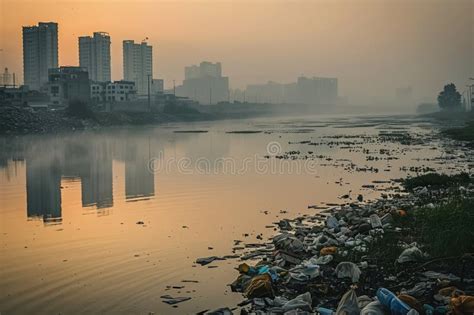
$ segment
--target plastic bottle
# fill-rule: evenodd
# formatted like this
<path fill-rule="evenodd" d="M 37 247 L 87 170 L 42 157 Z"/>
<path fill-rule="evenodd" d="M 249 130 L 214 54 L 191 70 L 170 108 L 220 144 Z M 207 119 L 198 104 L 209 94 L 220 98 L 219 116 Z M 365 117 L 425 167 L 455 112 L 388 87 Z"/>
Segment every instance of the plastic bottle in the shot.
<path fill-rule="evenodd" d="M 379 288 L 376 294 L 378 299 L 386 308 L 390 309 L 392 315 L 406 315 L 411 309 L 407 304 L 402 301 L 393 293 L 389 290 L 384 288 Z"/>
<path fill-rule="evenodd" d="M 331 315 L 335 312 L 333 310 L 321 307 L 319 307 L 316 309 L 319 314 L 322 315 Z"/>

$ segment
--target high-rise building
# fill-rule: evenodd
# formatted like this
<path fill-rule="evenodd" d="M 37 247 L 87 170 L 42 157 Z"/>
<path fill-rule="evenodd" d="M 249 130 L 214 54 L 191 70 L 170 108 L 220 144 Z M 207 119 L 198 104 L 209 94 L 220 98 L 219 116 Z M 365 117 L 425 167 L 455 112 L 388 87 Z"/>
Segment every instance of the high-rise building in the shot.
<path fill-rule="evenodd" d="M 24 84 L 33 90 L 40 90 L 48 81 L 48 71 L 49 69 L 58 67 L 58 24 L 53 22 L 41 22 L 36 26 L 23 26 L 23 55 L 24 77 Z"/>
<path fill-rule="evenodd" d="M 147 95 L 149 82 L 150 80 L 150 86 L 153 78 L 153 71 L 152 46 L 148 45 L 147 42 L 136 43 L 132 40 L 123 40 L 123 56 L 124 78 L 125 81 L 135 82 L 138 95 Z"/>
<path fill-rule="evenodd" d="M 111 81 L 111 68 L 110 45 L 111 43 L 109 34 L 104 32 L 94 32 L 93 37 L 89 36 L 85 36 L 79 37 L 79 59 L 80 67 L 87 69 L 90 80 L 98 82 L 107 82 Z"/>

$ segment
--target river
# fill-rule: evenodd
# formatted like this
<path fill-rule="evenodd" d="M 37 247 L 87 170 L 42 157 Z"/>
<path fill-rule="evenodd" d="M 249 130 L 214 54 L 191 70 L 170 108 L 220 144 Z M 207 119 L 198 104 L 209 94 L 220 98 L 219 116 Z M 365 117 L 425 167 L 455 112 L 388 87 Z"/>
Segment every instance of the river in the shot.
<path fill-rule="evenodd" d="M 199 257 L 231 255 L 237 239 L 243 244 L 264 242 L 274 231 L 270 225 L 282 218 L 315 213 L 319 207 L 356 201 L 360 193 L 366 201 L 380 197 L 386 189 L 398 184 L 389 180 L 431 169 L 450 173 L 468 169 L 470 157 L 460 148 L 437 136 L 437 128 L 429 121 L 413 117 L 374 117 L 318 116 L 320 117 L 274 118 L 162 125 L 156 127 L 122 128 L 57 135 L 35 135 L 0 138 L 0 314 L 149 314 L 182 314 L 235 305 L 243 299 L 240 294 L 230 292 L 228 285 L 236 278 L 237 259 L 221 260 L 206 266 L 195 265 L 194 261 Z M 175 307 L 165 304 L 160 295 L 192 297 Z"/>

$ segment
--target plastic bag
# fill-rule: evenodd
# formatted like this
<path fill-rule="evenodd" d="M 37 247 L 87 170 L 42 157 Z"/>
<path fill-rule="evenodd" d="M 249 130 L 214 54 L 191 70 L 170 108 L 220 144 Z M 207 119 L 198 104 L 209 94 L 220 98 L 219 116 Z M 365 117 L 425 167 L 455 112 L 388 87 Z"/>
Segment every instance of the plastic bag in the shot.
<path fill-rule="evenodd" d="M 360 315 L 382 315 L 386 314 L 384 306 L 377 300 L 378 301 L 374 301 L 366 305 L 361 311 Z"/>
<path fill-rule="evenodd" d="M 284 304 L 282 308 L 283 308 L 284 312 L 291 311 L 289 310 L 299 309 L 303 311 L 308 311 L 308 312 L 312 310 L 312 298 L 310 292 L 306 292 L 306 293 L 299 295 L 293 299 Z"/>
<path fill-rule="evenodd" d="M 414 262 L 419 261 L 423 258 L 423 254 L 420 249 L 419 249 L 415 246 L 406 249 L 402 252 L 397 260 L 398 263 Z"/>
<path fill-rule="evenodd" d="M 450 305 L 453 312 L 453 314 L 458 315 L 470 314 L 474 313 L 474 296 L 471 296 L 463 295 L 461 296 L 455 297 L 451 299 Z"/>
<path fill-rule="evenodd" d="M 345 293 L 342 297 L 338 305 L 335 315 L 359 315 L 360 311 L 357 300 L 357 296 L 354 289 L 351 289 Z"/>
<path fill-rule="evenodd" d="M 337 265 L 336 269 L 336 273 L 338 278 L 347 278 L 345 277 L 351 278 L 353 283 L 354 283 L 358 282 L 361 274 L 361 272 L 358 266 L 351 262 L 342 262 Z"/>

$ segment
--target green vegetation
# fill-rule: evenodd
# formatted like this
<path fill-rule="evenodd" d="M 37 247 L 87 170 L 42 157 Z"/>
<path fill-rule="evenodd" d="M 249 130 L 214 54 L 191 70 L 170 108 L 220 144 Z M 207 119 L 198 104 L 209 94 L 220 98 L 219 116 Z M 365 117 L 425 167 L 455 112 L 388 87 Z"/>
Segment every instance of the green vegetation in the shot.
<path fill-rule="evenodd" d="M 429 186 L 434 187 L 447 187 L 457 185 L 463 185 L 468 184 L 472 181 L 468 173 L 462 173 L 454 175 L 449 175 L 433 173 L 426 174 L 415 177 L 405 179 L 404 184 L 405 188 L 410 191 L 417 187 Z"/>
<path fill-rule="evenodd" d="M 454 196 L 447 202 L 437 205 L 433 208 L 421 208 L 414 212 L 415 220 L 422 240 L 430 254 L 435 257 L 442 256 L 455 256 L 474 252 L 474 199 L 470 199 L 459 196 Z"/>
<path fill-rule="evenodd" d="M 445 130 L 443 133 L 452 138 L 456 140 L 465 141 L 474 141 L 474 121 L 471 121 L 465 126 L 461 128 L 454 128 Z"/>
<path fill-rule="evenodd" d="M 67 110 L 68 115 L 71 116 L 83 119 L 92 118 L 94 118 L 94 113 L 88 103 L 80 100 L 71 100 L 68 105 Z"/>
<path fill-rule="evenodd" d="M 457 91 L 456 86 L 452 83 L 445 85 L 443 91 L 440 92 L 438 98 L 438 106 L 444 110 L 457 110 L 461 109 L 461 94 Z"/>

